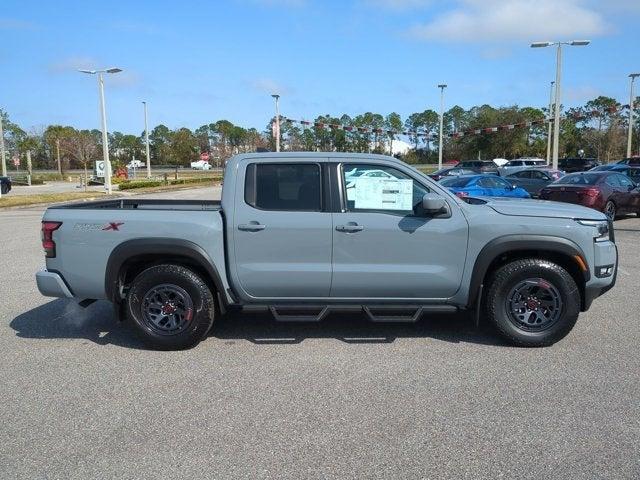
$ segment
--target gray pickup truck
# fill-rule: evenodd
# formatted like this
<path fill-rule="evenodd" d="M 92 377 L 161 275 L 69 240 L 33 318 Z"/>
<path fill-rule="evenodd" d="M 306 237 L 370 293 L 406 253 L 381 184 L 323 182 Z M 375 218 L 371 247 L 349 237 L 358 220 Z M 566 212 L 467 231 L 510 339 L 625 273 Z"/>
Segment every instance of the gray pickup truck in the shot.
<path fill-rule="evenodd" d="M 374 321 L 416 321 L 421 315 L 469 310 L 476 320 L 486 319 L 511 343 L 523 346 L 547 346 L 564 337 L 593 300 L 614 286 L 617 272 L 617 253 L 612 225 L 601 212 L 573 205 L 533 200 L 459 198 L 422 173 L 398 160 L 380 155 L 328 153 L 269 153 L 237 155 L 227 163 L 221 202 L 120 199 L 48 207 L 42 222 L 42 240 L 47 267 L 35 275 L 40 292 L 46 296 L 74 298 L 83 305 L 103 299 L 113 302 L 120 318 L 130 319 L 145 340 L 158 349 L 178 349 L 193 346 L 206 336 L 216 317 L 232 310 L 268 310 L 279 321 L 316 321 L 335 311 L 359 311 Z"/>

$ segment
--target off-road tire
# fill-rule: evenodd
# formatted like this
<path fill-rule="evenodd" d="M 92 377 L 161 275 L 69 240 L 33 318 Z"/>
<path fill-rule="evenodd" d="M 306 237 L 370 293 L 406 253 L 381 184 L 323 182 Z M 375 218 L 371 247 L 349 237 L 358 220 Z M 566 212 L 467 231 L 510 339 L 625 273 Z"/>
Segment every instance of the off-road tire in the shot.
<path fill-rule="evenodd" d="M 533 258 L 527 258 L 511 262 L 497 269 L 490 277 L 484 300 L 484 308 L 488 319 L 502 337 L 513 345 L 525 347 L 540 347 L 549 346 L 565 337 L 573 328 L 579 315 L 581 303 L 581 294 L 575 281 L 569 273 L 562 267 L 548 260 Z M 509 312 L 508 297 L 511 291 L 518 285 L 529 279 L 541 279 L 554 287 L 561 300 L 560 317 L 547 328 L 537 331 L 518 327 L 514 318 Z"/>
<path fill-rule="evenodd" d="M 184 266 L 171 264 L 163 264 L 150 267 L 138 274 L 131 284 L 126 300 L 128 317 L 136 328 L 143 341 L 153 348 L 161 350 L 179 350 L 193 347 L 203 339 L 212 327 L 215 315 L 215 302 L 213 294 L 204 280 L 192 270 Z M 190 315 L 183 315 L 189 321 L 183 320 L 183 327 L 175 332 L 164 332 L 149 320 L 149 316 L 145 314 L 145 299 L 152 290 L 164 285 L 181 292 L 192 306 Z"/>

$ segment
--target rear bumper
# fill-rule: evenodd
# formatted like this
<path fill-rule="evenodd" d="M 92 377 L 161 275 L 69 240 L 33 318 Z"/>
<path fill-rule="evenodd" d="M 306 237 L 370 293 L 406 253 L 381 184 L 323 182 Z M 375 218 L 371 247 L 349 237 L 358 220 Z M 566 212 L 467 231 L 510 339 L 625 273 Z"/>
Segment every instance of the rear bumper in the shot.
<path fill-rule="evenodd" d="M 56 272 L 48 271 L 45 269 L 36 273 L 36 281 L 38 289 L 42 295 L 50 297 L 69 298 L 73 298 L 73 295 L 61 275 Z"/>

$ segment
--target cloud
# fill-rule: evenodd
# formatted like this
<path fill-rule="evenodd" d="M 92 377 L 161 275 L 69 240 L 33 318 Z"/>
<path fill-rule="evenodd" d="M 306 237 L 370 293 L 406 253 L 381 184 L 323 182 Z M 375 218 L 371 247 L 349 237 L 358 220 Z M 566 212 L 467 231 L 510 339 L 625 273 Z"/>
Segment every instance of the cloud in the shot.
<path fill-rule="evenodd" d="M 281 95 L 288 94 L 292 93 L 292 89 L 275 81 L 275 80 L 268 78 L 259 78 L 251 81 L 251 86 L 255 89 L 262 92 L 270 94 L 277 94 Z"/>
<path fill-rule="evenodd" d="M 590 100 L 599 96 L 603 94 L 602 90 L 596 87 L 589 85 L 583 85 L 581 86 L 570 86 L 562 90 L 564 90 L 561 94 L 563 102 L 572 103 L 581 103 L 585 101 Z"/>
<path fill-rule="evenodd" d="M 378 7 L 391 10 L 408 10 L 420 8 L 424 8 L 432 3 L 432 0 L 366 0 L 367 4 Z"/>
<path fill-rule="evenodd" d="M 421 39 L 451 42 L 497 42 L 511 40 L 526 42 L 538 40 L 562 40 L 574 37 L 598 36 L 606 33 L 610 28 L 602 15 L 590 7 L 582 0 L 513 0 L 509 1 L 499 0 L 458 0 L 459 7 L 438 16 L 426 24 L 414 27 L 410 31 L 411 36 Z"/>
<path fill-rule="evenodd" d="M 36 29 L 36 25 L 32 22 L 9 18 L 0 18 L 0 30 L 32 30 Z"/>

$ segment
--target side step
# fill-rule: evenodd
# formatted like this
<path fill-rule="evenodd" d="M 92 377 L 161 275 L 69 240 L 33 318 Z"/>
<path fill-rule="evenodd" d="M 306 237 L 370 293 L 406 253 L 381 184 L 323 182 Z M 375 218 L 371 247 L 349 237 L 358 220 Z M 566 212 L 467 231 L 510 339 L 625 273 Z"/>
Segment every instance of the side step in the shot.
<path fill-rule="evenodd" d="M 382 305 L 380 306 L 363 306 L 364 311 L 372 322 L 393 323 L 414 323 L 418 321 L 424 313 L 454 313 L 458 310 L 457 307 L 450 305 L 424 305 L 418 306 L 404 305 L 400 306 L 388 305 Z"/>
<path fill-rule="evenodd" d="M 424 313 L 454 313 L 458 311 L 458 307 L 451 305 L 399 305 L 283 305 L 267 306 L 276 321 L 282 322 L 318 322 L 324 319 L 331 312 L 364 312 L 371 322 L 396 323 L 413 323 L 419 320 Z M 250 310 L 258 309 L 254 307 Z"/>
<path fill-rule="evenodd" d="M 270 306 L 269 309 L 276 321 L 285 322 L 318 322 L 325 318 L 330 311 L 328 306 L 320 306 L 316 307 L 310 306 L 299 307 L 293 306 Z"/>

